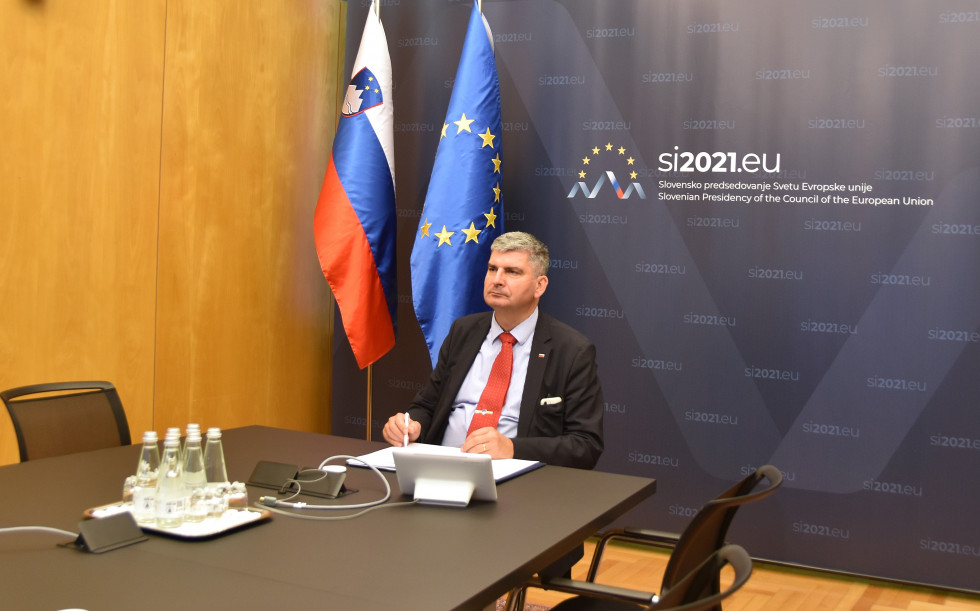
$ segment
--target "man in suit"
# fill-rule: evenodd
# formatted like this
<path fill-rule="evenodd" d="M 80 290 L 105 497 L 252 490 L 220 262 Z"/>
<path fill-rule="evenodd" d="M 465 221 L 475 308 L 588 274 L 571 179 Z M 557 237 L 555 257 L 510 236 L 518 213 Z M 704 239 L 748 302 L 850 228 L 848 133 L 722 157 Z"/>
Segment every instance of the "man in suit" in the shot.
<path fill-rule="evenodd" d="M 593 468 L 603 449 L 602 428 L 603 402 L 595 359 L 595 347 L 582 334 L 538 310 L 538 302 L 548 286 L 547 269 L 550 261 L 547 247 L 533 236 L 520 232 L 503 233 L 493 243 L 484 284 L 484 299 L 493 311 L 460 317 L 453 324 L 439 352 L 438 361 L 426 386 L 417 394 L 408 410 L 408 426 L 403 412 L 390 418 L 383 429 L 383 437 L 394 446 L 402 446 L 407 431 L 409 441 L 458 446 L 465 452 L 490 454 L 493 458 L 520 458 L 579 468 Z M 510 381 L 497 426 L 470 427 L 479 403 L 497 356 L 502 351 L 502 331 L 508 344 L 514 341 Z"/>

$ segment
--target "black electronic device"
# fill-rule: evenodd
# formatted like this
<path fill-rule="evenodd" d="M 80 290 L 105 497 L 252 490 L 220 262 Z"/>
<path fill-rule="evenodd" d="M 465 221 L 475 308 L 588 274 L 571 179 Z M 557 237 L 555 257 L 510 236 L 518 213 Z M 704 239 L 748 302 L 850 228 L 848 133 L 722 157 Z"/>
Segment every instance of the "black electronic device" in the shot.
<path fill-rule="evenodd" d="M 322 498 L 335 499 L 358 491 L 348 488 L 344 484 L 347 469 L 343 466 L 327 465 L 320 469 L 314 468 L 299 469 L 294 465 L 269 461 L 259 461 L 246 483 L 251 486 L 269 489 L 282 493 L 297 493 Z"/>
<path fill-rule="evenodd" d="M 101 518 L 82 520 L 78 525 L 80 533 L 75 541 L 69 544 L 91 553 L 102 553 L 144 541 L 148 540 L 129 511 Z"/>

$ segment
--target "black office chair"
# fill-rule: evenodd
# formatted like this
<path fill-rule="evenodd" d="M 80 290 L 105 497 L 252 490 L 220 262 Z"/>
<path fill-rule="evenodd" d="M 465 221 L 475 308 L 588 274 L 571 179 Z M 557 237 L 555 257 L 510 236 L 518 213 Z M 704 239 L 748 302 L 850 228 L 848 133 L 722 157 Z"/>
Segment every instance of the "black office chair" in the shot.
<path fill-rule="evenodd" d="M 39 384 L 19 387 L 0 392 L 0 396 L 9 413 L 17 439 L 21 462 L 42 458 L 98 449 L 132 444 L 126 415 L 115 387 L 110 382 L 96 381 L 82 381 Z"/>
<path fill-rule="evenodd" d="M 671 588 L 662 590 L 660 595 L 652 593 L 563 578 L 552 578 L 542 585 L 545 588 L 579 595 L 564 601 L 553 607 L 553 611 L 592 611 L 597 610 L 628 611 L 640 608 L 661 611 L 708 611 L 719 608 L 723 600 L 742 587 L 748 580 L 752 571 L 752 560 L 742 547 L 735 545 L 726 545 L 713 552 L 691 571 L 677 580 Z M 716 590 L 721 570 L 730 564 L 734 570 L 734 581 L 723 591 Z"/>
<path fill-rule="evenodd" d="M 626 528 L 607 531 L 597 542 L 585 581 L 594 583 L 605 547 L 611 540 L 624 540 L 632 543 L 673 548 L 662 578 L 661 591 L 667 592 L 697 567 L 714 552 L 724 546 L 730 525 L 738 508 L 746 504 L 760 500 L 772 494 L 781 484 L 783 479 L 779 470 L 770 464 L 759 468 L 704 505 L 693 518 L 678 539 L 674 534 L 653 530 Z M 522 609 L 526 587 L 547 587 L 552 578 L 540 577 L 511 592 L 508 598 L 508 609 Z M 721 592 L 717 578 L 712 585 L 712 594 Z M 768 481 L 768 486 L 755 490 L 763 480 Z M 721 611 L 720 604 L 713 607 L 714 611 Z"/>

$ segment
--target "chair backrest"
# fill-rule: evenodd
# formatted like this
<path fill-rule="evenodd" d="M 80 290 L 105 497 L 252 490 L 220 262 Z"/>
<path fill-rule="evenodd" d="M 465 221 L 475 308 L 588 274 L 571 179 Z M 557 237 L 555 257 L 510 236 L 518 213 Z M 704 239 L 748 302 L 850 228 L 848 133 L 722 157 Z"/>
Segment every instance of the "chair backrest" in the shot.
<path fill-rule="evenodd" d="M 682 579 L 698 567 L 705 559 L 724 546 L 729 527 L 736 512 L 740 506 L 762 499 L 773 493 L 782 483 L 782 476 L 779 470 L 771 465 L 764 465 L 703 506 L 684 530 L 671 554 L 663 576 L 661 587 L 661 596 L 670 591 Z M 717 593 L 719 588 L 716 574 L 713 586 L 713 592 Z M 768 481 L 768 486 L 754 490 L 764 480 Z M 719 604 L 715 609 L 720 610 Z"/>
<path fill-rule="evenodd" d="M 21 462 L 36 459 L 129 444 L 131 440 L 127 419 L 116 389 L 111 383 L 100 381 L 82 381 L 39 384 L 15 388 L 0 392 L 0 396 L 9 413 L 17 438 Z"/>
<path fill-rule="evenodd" d="M 721 602 L 744 585 L 750 577 L 752 570 L 752 560 L 746 551 L 738 545 L 726 545 L 713 552 L 699 565 L 678 580 L 670 591 L 661 595 L 655 605 L 649 608 L 665 611 L 708 611 L 721 608 Z M 734 571 L 734 581 L 723 591 L 717 591 L 717 585 L 721 571 L 727 565 L 731 565 Z"/>

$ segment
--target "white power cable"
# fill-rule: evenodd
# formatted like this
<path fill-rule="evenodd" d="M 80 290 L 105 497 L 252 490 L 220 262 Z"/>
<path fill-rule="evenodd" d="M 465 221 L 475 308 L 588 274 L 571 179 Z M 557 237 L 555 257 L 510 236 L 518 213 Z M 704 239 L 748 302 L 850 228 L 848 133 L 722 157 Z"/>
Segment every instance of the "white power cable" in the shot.
<path fill-rule="evenodd" d="M 0 534 L 23 532 L 39 532 L 43 533 L 56 534 L 73 537 L 78 537 L 78 533 L 68 531 L 50 527 L 36 526 L 26 526 L 22 527 L 10 527 L 0 528 Z"/>

